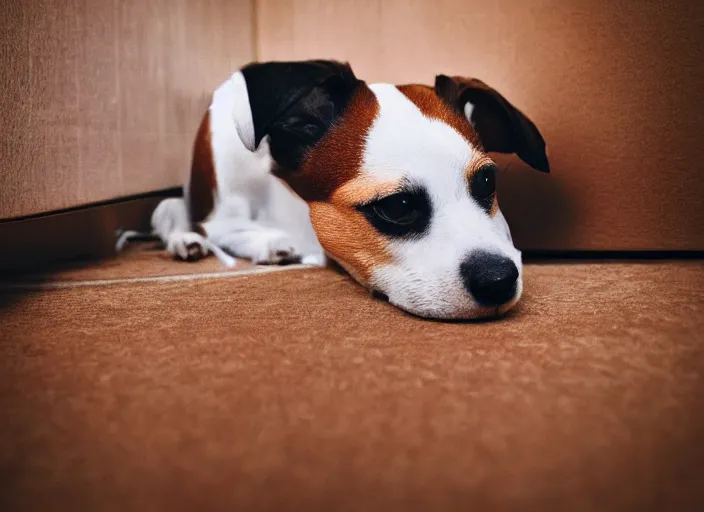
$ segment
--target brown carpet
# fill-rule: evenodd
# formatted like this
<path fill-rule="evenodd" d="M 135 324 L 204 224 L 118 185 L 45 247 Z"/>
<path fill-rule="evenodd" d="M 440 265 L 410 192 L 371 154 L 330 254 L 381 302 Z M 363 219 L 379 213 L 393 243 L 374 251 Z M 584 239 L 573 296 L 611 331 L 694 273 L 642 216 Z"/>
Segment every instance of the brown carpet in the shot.
<path fill-rule="evenodd" d="M 87 286 L 1 295 L 0 329 L 0 510 L 694 510 L 704 503 L 704 262 L 533 264 L 526 266 L 526 295 L 519 310 L 500 321 L 477 323 L 439 323 L 413 318 L 370 296 L 346 277 L 331 270 L 307 269 L 210 279 Z"/>

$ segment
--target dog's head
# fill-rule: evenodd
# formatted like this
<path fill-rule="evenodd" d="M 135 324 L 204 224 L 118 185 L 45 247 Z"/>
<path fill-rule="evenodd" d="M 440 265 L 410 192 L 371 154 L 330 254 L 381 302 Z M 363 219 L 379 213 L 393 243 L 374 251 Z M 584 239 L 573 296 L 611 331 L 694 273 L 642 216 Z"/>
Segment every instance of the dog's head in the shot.
<path fill-rule="evenodd" d="M 312 223 L 324 251 L 362 284 L 387 296 L 392 304 L 419 316 L 439 318 L 476 318 L 504 313 L 518 301 L 522 292 L 521 254 L 513 245 L 509 229 L 499 209 L 495 188 L 497 168 L 487 152 L 515 153 L 536 170 L 549 171 L 544 141 L 534 124 L 494 90 L 478 80 L 458 77 L 437 76 L 434 87 L 419 85 L 366 84 L 355 77 L 348 65 L 327 61 L 272 63 L 244 70 L 250 93 L 257 90 L 256 81 L 272 89 L 255 95 L 255 101 L 269 101 L 255 116 L 256 144 L 267 134 L 277 175 L 309 204 Z"/>

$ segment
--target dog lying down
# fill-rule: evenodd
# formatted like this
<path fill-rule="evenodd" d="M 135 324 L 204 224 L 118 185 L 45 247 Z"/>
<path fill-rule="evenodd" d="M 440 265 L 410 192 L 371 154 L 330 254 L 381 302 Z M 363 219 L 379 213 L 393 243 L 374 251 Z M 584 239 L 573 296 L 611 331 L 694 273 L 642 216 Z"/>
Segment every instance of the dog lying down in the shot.
<path fill-rule="evenodd" d="M 434 86 L 416 85 L 367 84 L 356 77 L 349 65 L 333 61 L 251 63 L 235 73 L 213 93 L 211 105 L 203 118 L 195 140 L 190 180 L 184 189 L 184 198 L 168 198 L 160 203 L 152 215 L 153 232 L 177 259 L 197 260 L 212 252 L 227 266 L 236 264 L 231 255 L 270 265 L 293 262 L 323 266 L 329 256 L 362 285 L 387 297 L 391 303 L 418 316 L 447 319 L 469 319 L 503 314 L 517 303 L 522 293 L 521 253 L 515 248 L 506 222 L 498 206 L 495 189 L 496 166 L 487 152 L 514 153 L 536 170 L 549 172 L 544 140 L 534 124 L 497 92 L 477 79 L 437 75 Z M 127 232 L 117 243 L 120 247 L 133 232 Z"/>

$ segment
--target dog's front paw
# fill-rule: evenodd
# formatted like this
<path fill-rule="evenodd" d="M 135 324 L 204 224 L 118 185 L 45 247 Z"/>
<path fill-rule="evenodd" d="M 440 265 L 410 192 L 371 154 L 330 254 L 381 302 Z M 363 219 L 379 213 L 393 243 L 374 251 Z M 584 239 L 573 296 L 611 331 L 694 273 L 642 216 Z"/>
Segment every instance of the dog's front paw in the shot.
<path fill-rule="evenodd" d="M 208 255 L 208 250 L 204 239 L 200 234 L 193 232 L 178 232 L 169 234 L 167 245 L 168 252 L 178 259 L 186 261 L 196 261 L 201 259 Z"/>
<path fill-rule="evenodd" d="M 285 233 L 276 231 L 272 231 L 261 235 L 261 237 L 257 242 L 258 247 L 252 259 L 253 263 L 258 264 L 284 264 L 301 262 L 301 254 L 292 238 Z"/>

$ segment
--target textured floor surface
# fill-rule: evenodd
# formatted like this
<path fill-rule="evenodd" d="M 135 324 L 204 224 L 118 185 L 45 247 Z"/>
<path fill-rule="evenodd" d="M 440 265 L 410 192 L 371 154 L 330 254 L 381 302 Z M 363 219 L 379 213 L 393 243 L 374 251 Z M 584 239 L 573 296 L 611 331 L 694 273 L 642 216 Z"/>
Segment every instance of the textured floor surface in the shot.
<path fill-rule="evenodd" d="M 160 253 L 139 256 L 141 268 L 118 261 L 87 269 L 62 271 L 32 282 L 69 284 L 22 292 L 16 282 L 0 295 L 0 509 L 5 510 L 643 510 L 693 510 L 704 506 L 704 262 L 592 263 L 547 263 L 526 265 L 525 296 L 518 310 L 498 322 L 442 323 L 415 319 L 368 295 L 345 276 L 328 269 L 291 269 L 258 274 L 208 275 L 223 270 L 212 260 L 191 265 L 170 262 Z M 161 277 L 151 281 L 133 280 L 140 275 Z M 197 278 L 170 279 L 185 273 Z"/>

